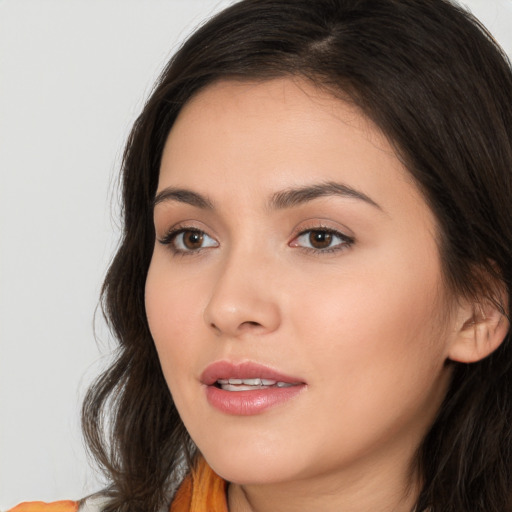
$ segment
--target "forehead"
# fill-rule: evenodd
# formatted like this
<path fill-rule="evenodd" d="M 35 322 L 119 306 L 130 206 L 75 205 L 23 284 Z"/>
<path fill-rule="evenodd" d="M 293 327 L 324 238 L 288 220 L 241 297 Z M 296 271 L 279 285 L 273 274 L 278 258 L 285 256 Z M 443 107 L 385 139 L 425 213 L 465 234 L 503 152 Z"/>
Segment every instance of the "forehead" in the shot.
<path fill-rule="evenodd" d="M 384 135 L 358 108 L 337 98 L 307 81 L 293 78 L 282 78 L 263 82 L 221 81 L 208 86 L 193 97 L 183 108 L 177 118 L 169 135 L 164 153 L 164 159 L 176 153 L 199 156 L 198 151 L 208 150 L 211 156 L 228 155 L 227 151 L 238 149 L 238 156 L 243 150 L 247 153 L 263 146 L 276 157 L 283 157 L 288 149 L 295 144 L 295 151 L 285 154 L 289 158 L 317 147 L 317 152 L 323 149 L 327 150 L 330 142 L 337 138 L 336 146 L 351 146 L 354 153 L 363 149 L 361 142 L 372 146 L 379 152 L 395 159 L 394 151 Z M 308 144 L 299 147 L 299 142 Z"/>
<path fill-rule="evenodd" d="M 312 131 L 307 128 L 313 127 L 318 130 L 323 124 L 326 130 L 329 124 L 343 123 L 364 134 L 368 140 L 383 151 L 394 153 L 387 139 L 380 129 L 350 101 L 341 99 L 333 94 L 305 79 L 296 77 L 282 77 L 266 81 L 246 81 L 222 80 L 214 83 L 201 90 L 190 99 L 181 110 L 173 127 L 173 131 L 181 130 L 183 125 L 194 125 L 194 131 L 201 127 L 195 123 L 201 123 L 206 117 L 215 122 L 232 119 L 233 126 L 239 129 L 244 125 L 254 133 L 257 123 L 269 133 L 287 128 L 293 128 L 296 132 L 301 126 L 304 134 Z M 269 119 L 271 113 L 273 129 L 265 125 L 265 121 Z"/>
<path fill-rule="evenodd" d="M 258 191 L 268 194 L 290 186 L 303 186 L 322 181 L 348 181 L 351 186 L 378 194 L 400 182 L 400 187 L 408 183 L 407 191 L 416 195 L 418 200 L 422 200 L 408 172 L 398 159 L 389 141 L 370 119 L 354 106 L 314 86 L 311 82 L 292 78 L 282 78 L 264 82 L 221 81 L 207 87 L 191 99 L 181 111 L 168 137 L 164 150 L 161 167 L 159 190 L 167 186 L 192 186 L 202 193 L 213 194 L 220 183 L 241 195 L 245 192 L 251 197 Z"/>

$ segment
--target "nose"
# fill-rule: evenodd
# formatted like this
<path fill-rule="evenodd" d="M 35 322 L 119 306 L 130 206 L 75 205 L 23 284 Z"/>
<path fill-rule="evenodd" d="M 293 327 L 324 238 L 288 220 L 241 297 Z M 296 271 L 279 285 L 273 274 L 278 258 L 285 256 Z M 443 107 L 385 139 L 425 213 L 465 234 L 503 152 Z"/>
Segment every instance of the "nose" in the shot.
<path fill-rule="evenodd" d="M 218 336 L 233 337 L 240 337 L 246 334 L 261 335 L 273 332 L 279 327 L 281 320 L 277 289 L 273 285 L 272 266 L 246 254 L 238 257 L 233 257 L 223 265 L 214 284 L 212 293 L 204 311 L 204 319 L 207 324 Z"/>

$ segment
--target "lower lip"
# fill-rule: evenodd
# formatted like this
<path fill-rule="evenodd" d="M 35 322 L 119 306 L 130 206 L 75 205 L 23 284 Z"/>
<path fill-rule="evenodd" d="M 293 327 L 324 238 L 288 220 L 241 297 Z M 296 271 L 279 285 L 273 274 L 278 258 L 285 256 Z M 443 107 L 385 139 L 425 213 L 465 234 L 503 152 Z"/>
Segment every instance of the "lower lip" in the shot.
<path fill-rule="evenodd" d="M 206 387 L 206 396 L 209 403 L 214 407 L 222 412 L 233 415 L 247 416 L 258 414 L 268 409 L 285 403 L 292 399 L 304 390 L 305 384 L 301 384 L 283 388 L 271 387 L 264 389 L 241 391 L 226 391 L 212 385 Z"/>

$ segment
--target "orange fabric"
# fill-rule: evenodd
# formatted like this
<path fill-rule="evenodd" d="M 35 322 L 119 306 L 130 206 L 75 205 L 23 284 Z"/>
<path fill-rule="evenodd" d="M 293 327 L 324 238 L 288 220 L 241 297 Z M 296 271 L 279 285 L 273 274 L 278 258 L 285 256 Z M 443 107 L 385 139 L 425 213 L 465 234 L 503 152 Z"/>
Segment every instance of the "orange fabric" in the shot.
<path fill-rule="evenodd" d="M 194 469 L 184 480 L 180 486 L 174 498 L 170 508 L 170 512 L 228 512 L 226 496 L 227 483 L 211 469 L 203 458 L 201 458 Z M 79 507 L 79 503 L 72 501 L 59 501 L 54 503 L 34 502 L 29 502 L 23 503 L 9 510 L 8 512 L 77 512 Z"/>
<path fill-rule="evenodd" d="M 171 505 L 170 512 L 228 512 L 226 497 L 226 482 L 211 469 L 202 457 L 190 475 L 188 475 L 180 486 L 175 496 Z"/>
<path fill-rule="evenodd" d="M 7 512 L 77 512 L 80 503 L 73 501 L 59 501 L 51 503 L 47 503 L 38 501 L 36 502 L 28 502 L 22 503 L 11 509 Z"/>

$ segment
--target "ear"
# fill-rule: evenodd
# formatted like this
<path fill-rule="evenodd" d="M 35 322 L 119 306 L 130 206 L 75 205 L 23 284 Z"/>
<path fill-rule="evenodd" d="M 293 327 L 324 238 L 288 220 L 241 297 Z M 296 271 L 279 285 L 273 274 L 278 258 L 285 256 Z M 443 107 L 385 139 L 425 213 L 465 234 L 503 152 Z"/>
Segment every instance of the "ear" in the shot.
<path fill-rule="evenodd" d="M 468 363 L 478 362 L 488 356 L 500 346 L 507 334 L 510 326 L 506 314 L 509 305 L 504 301 L 500 304 L 487 300 L 483 302 L 467 302 L 460 304 L 456 322 L 456 331 L 449 348 L 448 358 L 453 361 Z M 500 294 L 503 300 L 507 294 Z"/>

